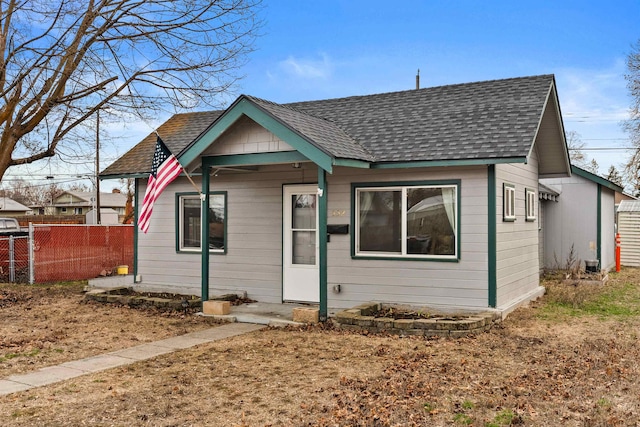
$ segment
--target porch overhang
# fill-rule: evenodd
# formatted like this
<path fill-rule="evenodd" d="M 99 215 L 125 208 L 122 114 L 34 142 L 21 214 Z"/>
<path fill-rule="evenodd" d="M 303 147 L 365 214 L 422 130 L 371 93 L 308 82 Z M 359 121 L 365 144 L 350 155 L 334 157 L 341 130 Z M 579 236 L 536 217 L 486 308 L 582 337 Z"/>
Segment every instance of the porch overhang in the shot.
<path fill-rule="evenodd" d="M 311 161 L 327 172 L 331 173 L 336 158 L 284 123 L 248 99 L 241 96 L 204 132 L 178 155 L 178 159 L 184 167 L 198 160 L 204 151 L 212 144 L 238 120 L 243 116 L 248 117 L 272 133 L 295 149 L 295 152 L 277 152 L 210 157 L 207 161 L 209 165 L 223 166 L 215 162 L 227 162 L 225 165 L 283 163 L 295 158 L 299 161 L 303 158 Z"/>

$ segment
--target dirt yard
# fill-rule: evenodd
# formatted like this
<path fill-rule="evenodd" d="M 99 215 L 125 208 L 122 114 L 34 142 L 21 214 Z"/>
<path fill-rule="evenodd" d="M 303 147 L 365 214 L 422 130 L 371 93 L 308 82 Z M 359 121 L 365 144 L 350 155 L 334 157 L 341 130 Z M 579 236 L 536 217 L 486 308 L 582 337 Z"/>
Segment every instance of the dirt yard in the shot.
<path fill-rule="evenodd" d="M 640 270 L 624 270 L 603 287 L 564 287 L 549 283 L 550 294 L 532 307 L 518 310 L 498 327 L 474 337 L 459 339 L 404 338 L 347 333 L 324 327 L 285 330 L 268 329 L 41 388 L 0 397 L 0 418 L 2 425 L 95 426 L 425 426 L 466 425 L 487 427 L 513 425 L 540 426 L 634 426 L 640 424 L 640 345 L 637 332 L 640 325 Z M 196 317 L 82 303 L 81 286 L 38 288 L 0 285 L 0 304 L 0 377 L 214 325 Z"/>

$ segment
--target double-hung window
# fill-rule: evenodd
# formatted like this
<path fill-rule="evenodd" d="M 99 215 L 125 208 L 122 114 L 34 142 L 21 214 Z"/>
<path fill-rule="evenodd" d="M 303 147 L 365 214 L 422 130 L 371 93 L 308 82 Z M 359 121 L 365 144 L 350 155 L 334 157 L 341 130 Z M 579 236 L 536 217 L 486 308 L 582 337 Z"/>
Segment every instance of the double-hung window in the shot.
<path fill-rule="evenodd" d="M 200 252 L 202 231 L 201 227 L 202 217 L 202 203 L 198 194 L 192 193 L 180 193 L 176 195 L 176 209 L 177 231 L 176 236 L 177 240 L 176 247 L 177 251 L 182 252 Z M 209 250 L 213 253 L 226 253 L 226 192 L 212 192 L 209 196 Z"/>
<path fill-rule="evenodd" d="M 459 182 L 433 185 L 429 184 L 403 185 L 354 185 L 355 256 L 430 259 L 457 259 L 459 255 L 458 238 L 459 198 Z"/>
<path fill-rule="evenodd" d="M 525 192 L 526 212 L 526 221 L 530 222 L 535 221 L 536 217 L 535 203 L 536 199 L 536 194 L 535 190 L 526 188 Z"/>
<path fill-rule="evenodd" d="M 516 221 L 515 206 L 515 186 L 511 184 L 503 183 L 503 221 Z"/>

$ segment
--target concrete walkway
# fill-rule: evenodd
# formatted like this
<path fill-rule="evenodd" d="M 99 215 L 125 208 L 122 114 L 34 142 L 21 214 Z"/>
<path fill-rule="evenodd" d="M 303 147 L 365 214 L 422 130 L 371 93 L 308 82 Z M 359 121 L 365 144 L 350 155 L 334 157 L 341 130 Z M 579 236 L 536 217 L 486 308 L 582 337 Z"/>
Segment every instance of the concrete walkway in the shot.
<path fill-rule="evenodd" d="M 51 384 L 88 374 L 126 365 L 176 351 L 258 330 L 264 328 L 264 325 L 245 323 L 229 323 L 221 326 L 149 343 L 79 360 L 63 363 L 59 365 L 43 368 L 31 373 L 10 376 L 0 380 L 0 396 Z"/>

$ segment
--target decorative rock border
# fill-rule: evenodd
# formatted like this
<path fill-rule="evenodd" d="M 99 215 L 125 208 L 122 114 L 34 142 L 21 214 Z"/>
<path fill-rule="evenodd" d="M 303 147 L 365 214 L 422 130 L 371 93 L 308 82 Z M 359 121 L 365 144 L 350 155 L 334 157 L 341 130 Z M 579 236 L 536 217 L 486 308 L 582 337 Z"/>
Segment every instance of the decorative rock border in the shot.
<path fill-rule="evenodd" d="M 501 322 L 501 315 L 496 312 L 485 312 L 461 316 L 457 315 L 453 317 L 441 316 L 425 319 L 396 319 L 384 317 L 376 317 L 372 315 L 382 309 L 382 303 L 367 303 L 337 313 L 333 318 L 338 328 L 348 330 L 379 332 L 384 332 L 401 335 L 452 337 L 457 338 L 488 330 L 493 324 Z"/>
<path fill-rule="evenodd" d="M 97 302 L 121 304 L 131 306 L 154 306 L 161 309 L 170 310 L 184 310 L 183 301 L 188 303 L 188 308 L 199 308 L 201 304 L 201 300 L 199 297 L 185 296 L 181 299 L 175 299 L 136 295 L 127 295 L 122 293 L 131 291 L 131 288 L 125 287 L 119 287 L 108 289 L 96 289 L 88 291 L 85 295 L 85 300 L 92 300 Z"/>

